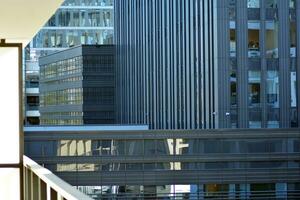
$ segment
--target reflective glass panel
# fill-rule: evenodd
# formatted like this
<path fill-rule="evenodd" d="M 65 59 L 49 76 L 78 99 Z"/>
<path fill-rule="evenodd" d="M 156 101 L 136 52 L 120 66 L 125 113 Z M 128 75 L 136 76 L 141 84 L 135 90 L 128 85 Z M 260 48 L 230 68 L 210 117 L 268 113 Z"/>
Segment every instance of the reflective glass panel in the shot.
<path fill-rule="evenodd" d="M 259 8 L 260 6 L 260 0 L 247 0 L 248 4 L 247 2 L 247 7 L 250 8 Z"/>
<path fill-rule="evenodd" d="M 143 140 L 127 140 L 126 143 L 126 155 L 132 156 L 135 155 L 143 155 L 143 149 L 144 151 L 143 144 Z"/>
<path fill-rule="evenodd" d="M 290 57 L 296 57 L 296 49 L 297 39 L 296 41 L 297 35 L 297 31 L 296 31 L 297 29 L 296 22 L 290 22 Z"/>
<path fill-rule="evenodd" d="M 276 21 L 266 21 L 266 38 L 265 36 L 266 42 L 266 57 L 269 58 L 278 58 L 278 22 Z"/>
<path fill-rule="evenodd" d="M 266 6 L 266 8 L 277 8 L 277 0 L 265 0 Z"/>

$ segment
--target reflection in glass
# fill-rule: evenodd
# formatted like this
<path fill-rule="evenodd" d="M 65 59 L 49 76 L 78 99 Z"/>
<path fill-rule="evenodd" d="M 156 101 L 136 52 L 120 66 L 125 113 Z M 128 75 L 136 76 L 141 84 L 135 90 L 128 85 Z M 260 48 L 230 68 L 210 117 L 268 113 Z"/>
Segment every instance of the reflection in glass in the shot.
<path fill-rule="evenodd" d="M 113 147 L 112 148 L 112 155 L 125 155 L 125 141 L 121 140 L 113 140 L 112 143 Z"/>
<path fill-rule="evenodd" d="M 143 164 L 141 163 L 127 163 L 126 166 L 126 171 L 139 171 L 143 170 Z"/>
<path fill-rule="evenodd" d="M 145 140 L 144 143 L 144 147 L 145 147 L 144 151 L 144 155 L 155 155 L 156 153 L 156 149 L 155 140 Z"/>
<path fill-rule="evenodd" d="M 157 163 L 156 165 L 156 169 L 159 170 L 171 170 L 171 165 L 173 168 L 173 164 L 171 163 L 166 162 L 162 163 Z"/>
<path fill-rule="evenodd" d="M 173 143 L 174 143 L 173 139 L 159 139 L 161 140 L 156 140 L 156 146 L 157 144 L 156 149 L 157 147 L 156 151 L 156 154 L 159 155 L 173 155 L 174 149 Z"/>
<path fill-rule="evenodd" d="M 267 71 L 267 102 L 268 106 L 272 107 L 273 108 L 279 108 L 279 76 L 278 71 Z"/>
<path fill-rule="evenodd" d="M 56 169 L 57 172 L 70 172 L 74 171 L 73 172 L 77 171 L 77 165 L 74 163 L 70 164 L 57 164 Z"/>
<path fill-rule="evenodd" d="M 259 3 L 260 5 L 260 0 L 247 0 L 248 4 L 247 2 L 247 7 L 250 8 L 259 8 L 260 7 Z"/>
<path fill-rule="evenodd" d="M 91 140 L 78 140 L 77 143 L 77 155 L 80 156 L 88 156 L 92 154 L 92 145 Z"/>
<path fill-rule="evenodd" d="M 241 154 L 242 153 L 276 153 L 274 152 L 280 153 L 278 152 L 283 153 L 287 152 L 286 146 L 285 145 L 285 141 L 283 141 L 279 139 L 267 139 L 264 141 L 260 139 L 249 139 L 244 141 L 239 141 L 239 146 Z"/>
<path fill-rule="evenodd" d="M 270 128 L 278 128 L 279 126 L 279 76 L 278 71 L 272 70 L 268 71 L 267 72 L 267 81 L 266 85 L 267 105 L 267 127 Z"/>
<path fill-rule="evenodd" d="M 266 8 L 277 8 L 277 0 L 265 0 L 266 6 Z"/>
<path fill-rule="evenodd" d="M 260 96 L 261 98 L 260 91 L 260 71 L 252 71 L 252 74 L 250 70 L 249 73 L 249 128 L 261 128 L 262 124 L 262 120 L 261 105 Z"/>
<path fill-rule="evenodd" d="M 91 163 L 80 163 L 78 164 L 77 165 L 77 171 L 82 171 L 80 172 L 89 171 L 97 171 L 101 170 L 99 168 L 100 165 Z"/>
<path fill-rule="evenodd" d="M 266 57 L 269 58 L 278 58 L 278 22 L 276 21 L 266 21 L 266 37 L 265 35 L 266 41 Z"/>
<path fill-rule="evenodd" d="M 57 145 L 57 156 L 75 156 L 77 155 L 76 151 L 77 153 L 77 144 L 76 140 L 60 140 Z"/>
<path fill-rule="evenodd" d="M 297 8 L 296 7 L 296 0 L 289 0 L 290 4 L 289 2 L 289 7 L 293 9 Z"/>
<path fill-rule="evenodd" d="M 176 143 L 175 148 L 176 155 L 180 155 L 187 154 L 189 151 L 189 147 L 190 145 L 188 140 L 186 139 L 176 139 Z"/>
<path fill-rule="evenodd" d="M 291 107 L 296 107 L 297 105 L 297 79 L 296 72 L 294 71 L 290 73 L 292 74 L 290 76 L 291 82 Z"/>
<path fill-rule="evenodd" d="M 154 163 L 144 163 L 144 170 L 147 170 L 152 171 L 156 170 L 156 164 Z"/>
<path fill-rule="evenodd" d="M 143 140 L 127 140 L 126 143 L 126 155 L 132 156 L 139 155 L 143 155 L 143 149 L 144 151 L 143 144 Z"/>
<path fill-rule="evenodd" d="M 234 29 L 230 29 L 230 57 L 236 57 L 236 30 Z"/>

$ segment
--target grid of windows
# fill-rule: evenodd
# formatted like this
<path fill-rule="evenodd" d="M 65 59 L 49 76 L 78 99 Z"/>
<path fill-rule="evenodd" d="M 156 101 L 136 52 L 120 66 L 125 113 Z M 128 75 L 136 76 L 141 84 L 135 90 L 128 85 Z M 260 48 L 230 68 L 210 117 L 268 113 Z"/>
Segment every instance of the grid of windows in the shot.
<path fill-rule="evenodd" d="M 25 147 L 27 155 L 31 155 L 50 169 L 69 180 L 75 185 L 86 185 L 87 181 L 92 185 L 113 185 L 117 183 L 121 185 L 129 184 L 158 186 L 172 184 L 207 184 L 216 183 L 225 185 L 233 182 L 241 186 L 230 185 L 232 195 L 234 190 L 238 192 L 246 191 L 244 195 L 248 195 L 247 199 L 254 199 L 256 194 L 270 197 L 270 191 L 274 191 L 274 184 L 276 183 L 276 195 L 299 195 L 299 189 L 292 183 L 299 178 L 300 159 L 298 155 L 300 151 L 299 129 L 255 130 L 248 130 L 225 130 L 221 132 L 216 130 L 170 131 L 165 130 L 143 131 L 106 131 L 79 132 L 66 134 L 41 132 L 29 135 L 25 139 Z M 192 190 L 192 187 L 188 187 L 187 194 L 204 192 Z M 221 190 L 227 191 L 227 186 L 215 186 Z M 68 161 L 61 161 L 64 156 Z M 99 196 L 101 200 L 105 196 Z M 209 188 L 213 186 L 203 186 Z M 260 199 L 265 199 L 261 196 Z"/>
<path fill-rule="evenodd" d="M 50 119 L 52 118 L 48 119 L 45 119 L 41 118 L 40 120 L 41 124 L 46 125 L 82 125 L 83 123 L 83 119 Z"/>
<path fill-rule="evenodd" d="M 83 103 L 83 97 L 82 88 L 71 88 L 67 89 L 61 90 L 46 92 L 41 92 L 40 95 L 40 107 L 52 106 L 63 105 L 71 105 L 75 104 L 79 105 Z"/>
<path fill-rule="evenodd" d="M 121 198 L 132 199 L 168 199 L 172 198 L 179 199 L 192 199 L 196 200 L 207 199 L 253 199 L 251 200 L 260 199 L 298 199 L 299 195 L 300 183 L 296 182 L 290 183 L 267 183 L 262 183 L 240 184 L 234 183 L 230 184 L 214 183 L 201 184 L 197 183 L 193 184 L 155 185 L 134 185 L 130 184 L 126 185 L 108 185 L 78 186 L 77 189 L 95 198 L 108 198 L 117 199 Z"/>
<path fill-rule="evenodd" d="M 49 27 L 113 27 L 113 9 L 91 9 L 87 10 L 77 9 L 59 9 L 46 24 L 46 28 Z M 55 19 L 58 18 L 58 20 Z"/>
<path fill-rule="evenodd" d="M 55 84 L 57 85 L 67 83 L 81 82 L 83 79 L 83 77 L 81 76 L 76 76 L 68 78 L 67 78 L 51 81 L 53 80 L 47 81 L 47 84 L 55 85 Z"/>
<path fill-rule="evenodd" d="M 297 50 L 296 46 L 297 30 L 295 13 L 296 1 L 291 0 L 282 2 L 279 4 L 277 0 L 268 0 L 264 1 L 256 0 L 247 0 L 247 4 L 243 1 L 229 0 L 225 9 L 229 12 L 229 42 L 227 47 L 230 52 L 228 70 L 229 68 L 230 82 L 229 86 L 230 94 L 230 114 L 230 124 L 228 127 L 234 128 L 238 127 L 243 128 L 258 128 L 265 127 L 269 128 L 290 127 L 298 127 L 297 100 L 297 79 L 296 60 Z M 288 24 L 282 19 L 289 19 Z M 228 74 L 224 73 L 220 76 L 228 76 Z M 246 47 L 244 39 L 248 40 Z M 247 22 L 247 27 L 242 26 Z M 280 111 L 286 113 L 280 115 Z M 248 52 L 244 51 L 245 46 Z M 248 95 L 248 99 L 243 97 Z M 247 54 L 248 59 L 244 58 Z M 248 88 L 244 87 L 248 84 Z"/>
<path fill-rule="evenodd" d="M 80 56 L 72 58 L 51 63 L 50 64 L 41 66 L 40 73 L 40 80 L 49 79 L 57 78 L 62 76 L 80 73 L 82 72 L 82 57 Z"/>
<path fill-rule="evenodd" d="M 88 124 L 110 124 L 115 122 L 115 92 L 114 59 L 114 47 L 111 45 L 83 45 L 59 52 L 40 58 L 41 67 L 40 74 L 40 100 L 41 124 L 46 125 L 65 125 Z M 74 113 L 82 113 L 79 115 L 74 115 Z"/>
<path fill-rule="evenodd" d="M 152 172 L 150 171 L 179 170 L 189 171 L 197 170 L 214 171 L 218 169 L 221 170 L 234 170 L 245 169 L 243 170 L 252 169 L 277 169 L 298 168 L 299 164 L 299 161 L 291 161 L 287 162 L 281 161 L 273 161 L 269 162 L 261 161 L 256 161 L 252 162 L 167 162 L 145 163 L 101 163 L 72 163 L 51 165 L 47 165 L 47 167 L 56 172 L 80 172 L 107 171 L 145 171 Z M 294 163 L 294 166 L 291 164 Z M 290 165 L 290 167 L 287 166 Z"/>
<path fill-rule="evenodd" d="M 187 129 L 214 128 L 218 126 L 215 122 L 216 117 L 215 90 L 217 86 L 214 77 L 215 62 L 214 57 L 217 49 L 214 45 L 216 40 L 210 34 L 216 31 L 214 24 L 217 19 L 215 12 L 216 4 L 211 0 L 195 1 L 191 0 L 179 1 L 165 1 L 156 0 L 152 1 L 120 0 L 115 6 L 115 38 L 117 49 L 117 84 L 117 99 L 119 123 L 140 124 L 149 124 L 152 129 Z"/>
<path fill-rule="evenodd" d="M 65 0 L 63 4 L 63 6 L 112 6 L 113 4 L 113 0 Z"/>
<path fill-rule="evenodd" d="M 37 35 L 34 39 L 33 42 L 35 48 L 44 48 L 42 51 L 42 55 L 47 55 L 47 48 L 66 48 L 75 46 L 83 44 L 112 44 L 113 42 L 113 30 L 92 30 L 94 29 L 88 30 L 87 29 L 81 30 L 74 30 L 70 29 L 64 30 L 59 30 L 61 29 L 56 30 L 48 29 L 50 30 L 42 29 Z M 49 52 L 53 52 L 53 49 L 52 51 Z"/>
<path fill-rule="evenodd" d="M 38 61 L 39 57 L 51 54 L 60 50 L 79 45 L 109 44 L 113 44 L 114 30 L 114 0 L 66 0 L 51 18 L 47 21 L 45 25 L 36 35 L 30 43 L 25 48 L 25 61 L 26 80 L 33 76 L 37 76 L 39 73 Z M 39 113 L 39 108 L 36 107 L 35 113 Z M 38 84 L 33 87 L 38 91 Z M 24 88 L 32 87 L 27 84 Z M 27 116 L 28 114 L 33 112 L 25 112 Z M 24 123 L 30 124 L 29 120 Z M 26 117 L 28 120 L 31 116 Z M 37 97 L 40 94 L 36 93 Z M 61 84 L 58 81 L 57 84 Z M 34 94 L 28 94 L 31 96 Z"/>
<path fill-rule="evenodd" d="M 299 138 L 260 139 L 242 139 L 238 140 L 228 139 L 198 139 L 182 138 L 176 139 L 170 138 L 168 139 L 114 139 L 92 140 L 87 139 L 85 140 L 68 140 L 48 141 L 48 146 L 35 148 L 36 153 L 42 156 L 114 156 L 112 157 L 125 156 L 131 157 L 140 156 L 150 157 L 165 156 L 196 155 L 200 156 L 207 155 L 228 154 L 233 155 L 255 154 L 286 153 L 300 153 L 300 143 Z M 49 154 L 41 155 L 45 148 L 56 149 Z M 27 145 L 32 146 L 37 142 L 27 142 Z M 290 147 L 286 146 L 291 143 Z"/>

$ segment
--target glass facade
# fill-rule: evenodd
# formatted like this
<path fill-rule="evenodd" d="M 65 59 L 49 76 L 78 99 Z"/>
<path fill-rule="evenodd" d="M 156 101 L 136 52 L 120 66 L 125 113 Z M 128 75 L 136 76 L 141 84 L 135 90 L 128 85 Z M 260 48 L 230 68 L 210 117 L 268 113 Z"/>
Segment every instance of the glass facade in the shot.
<path fill-rule="evenodd" d="M 252 199 L 266 199 L 270 198 L 277 199 L 294 199 L 298 197 L 298 196 L 294 194 L 294 188 L 299 188 L 299 183 L 293 183 L 289 184 L 283 183 L 263 183 L 241 184 L 220 184 L 217 183 L 213 184 L 170 185 L 161 185 L 157 186 L 149 185 L 125 185 L 85 186 L 77 186 L 77 189 L 96 198 L 105 198 L 120 199 L 124 198 L 131 199 L 192 199 L 198 200 L 203 199 Z"/>
<path fill-rule="evenodd" d="M 44 136 L 43 141 L 32 134 L 25 141 L 26 154 L 40 161 L 44 166 L 72 183 L 83 191 L 97 199 L 121 197 L 121 192 L 125 199 L 136 198 L 145 198 L 156 199 L 156 195 L 160 197 L 180 198 L 186 195 L 193 199 L 202 199 L 199 197 L 229 199 L 233 197 L 240 199 L 262 199 L 268 197 L 277 197 L 299 195 L 299 188 L 297 191 L 297 180 L 300 163 L 297 155 L 300 151 L 300 143 L 297 130 L 292 130 L 273 131 L 274 130 L 223 131 L 221 135 L 218 131 L 160 131 L 147 131 L 133 132 L 127 131 L 70 133 L 64 136 L 59 133 L 35 133 Z M 157 188 L 162 189 L 160 185 L 168 185 L 163 192 L 159 192 Z M 268 180 L 276 180 L 280 176 L 280 181 L 265 181 Z M 283 178 L 279 174 L 286 174 Z"/>
<path fill-rule="evenodd" d="M 229 83 L 230 97 L 228 106 L 230 121 L 225 127 L 238 128 L 268 128 L 291 127 L 298 127 L 297 100 L 298 95 L 297 82 L 297 34 L 298 36 L 295 10 L 296 6 L 296 1 L 286 1 L 286 8 L 280 7 L 277 0 L 267 0 L 263 1 L 255 0 L 247 0 L 247 4 L 244 2 L 228 1 L 226 11 L 229 12 L 229 19 L 226 19 L 229 24 L 229 40 L 226 44 L 230 52 L 227 59 L 229 74 Z M 289 20 L 288 24 L 280 19 L 279 15 Z M 247 47 L 246 47 L 243 36 L 247 36 Z M 288 55 L 284 50 L 288 45 Z M 244 57 L 247 52 L 248 57 L 247 61 Z M 246 72 L 249 80 L 245 81 Z M 242 8 L 243 12 L 236 11 Z M 223 77 L 225 73 L 223 73 L 219 75 Z M 248 99 L 242 97 L 248 95 Z M 280 116 L 280 112 L 286 113 Z M 249 88 L 244 87 L 247 83 Z M 247 27 L 242 26 L 247 23 Z M 243 48 L 247 48 L 246 53 Z M 263 12 L 264 16 L 260 16 Z M 248 104 L 248 108 L 244 107 Z M 220 23 L 225 23 L 221 20 Z"/>
<path fill-rule="evenodd" d="M 230 153 L 275 153 L 298 152 L 300 151 L 299 147 L 299 139 L 295 138 L 290 139 L 294 142 L 294 150 L 286 147 L 288 141 L 281 139 L 253 139 L 241 140 L 219 139 L 212 140 L 192 139 L 188 138 L 174 139 L 149 139 L 141 140 L 137 139 L 133 140 L 120 140 L 116 139 L 102 140 L 70 140 L 48 141 L 47 146 L 41 145 L 35 142 L 27 142 L 28 149 L 32 148 L 37 152 L 31 152 L 43 156 L 117 156 L 121 155 L 126 156 L 152 156 L 154 157 L 162 155 L 202 155 L 207 154 Z M 57 153 L 56 153 L 51 149 L 57 149 Z M 42 144 L 41 141 L 38 142 Z"/>
<path fill-rule="evenodd" d="M 56 12 L 34 38 L 28 47 L 30 49 L 30 53 L 36 53 L 35 57 L 37 58 L 42 55 L 46 55 L 54 51 L 82 44 L 113 44 L 113 30 L 114 24 L 113 1 L 109 0 L 97 0 L 93 1 L 77 0 L 69 0 L 64 2 L 62 6 Z"/>
<path fill-rule="evenodd" d="M 25 110 L 31 112 L 25 112 L 25 124 L 30 125 L 38 125 L 40 116 L 39 107 L 39 72 L 40 70 L 38 61 L 39 57 L 47 55 L 71 47 L 83 44 L 85 45 L 102 44 L 113 44 L 114 22 L 114 13 L 113 0 L 66 0 L 53 16 L 48 20 L 44 26 L 36 35 L 30 43 L 25 49 L 25 79 L 26 105 Z M 28 96 L 30 99 L 35 98 L 35 102 L 34 104 L 27 100 Z M 69 79 L 65 82 L 74 81 L 77 81 L 73 79 Z M 59 65 L 68 65 L 65 63 L 56 63 Z M 68 73 L 68 69 L 60 73 Z M 51 72 L 45 76 L 52 76 Z"/>
<path fill-rule="evenodd" d="M 260 22 L 258 21 L 249 21 L 248 24 L 248 56 L 249 58 L 253 58 L 260 57 Z"/>
<path fill-rule="evenodd" d="M 85 46 L 77 47 L 40 58 L 40 92 L 39 96 L 40 122 L 43 125 L 72 125 L 95 124 L 110 124 L 114 122 L 115 116 L 114 106 L 115 102 L 114 75 L 114 47 L 111 45 L 89 45 Z"/>
<path fill-rule="evenodd" d="M 265 23 L 266 29 L 266 33 L 265 37 L 266 41 L 266 58 L 278 58 L 278 21 L 266 21 Z"/>
<path fill-rule="evenodd" d="M 247 7 L 250 8 L 260 8 L 260 0 L 247 0 Z"/>

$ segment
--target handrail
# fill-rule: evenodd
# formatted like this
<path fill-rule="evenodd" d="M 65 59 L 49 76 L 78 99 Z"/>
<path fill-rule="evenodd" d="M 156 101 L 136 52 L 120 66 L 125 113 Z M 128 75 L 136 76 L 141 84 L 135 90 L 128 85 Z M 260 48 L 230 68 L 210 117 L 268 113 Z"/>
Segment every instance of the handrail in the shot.
<path fill-rule="evenodd" d="M 41 166 L 29 158 L 25 156 L 23 156 L 23 164 L 24 168 L 34 173 L 38 178 L 38 179 L 43 181 L 46 185 L 47 189 L 47 193 L 51 193 L 51 189 L 53 190 L 60 196 L 64 199 L 69 200 L 92 200 L 92 198 L 91 198 L 86 195 L 82 193 L 72 186 L 61 179 L 55 175 L 49 170 Z M 26 177 L 29 175 L 24 171 L 24 181 L 33 180 L 32 178 Z M 28 190 L 25 189 L 25 193 L 30 191 L 31 192 L 34 190 L 38 190 L 41 188 L 32 188 Z M 46 197 L 47 195 L 47 200 L 53 199 L 57 199 L 55 198 L 51 198 L 51 194 L 45 194 Z M 41 194 L 41 190 L 36 193 Z M 25 182 L 25 187 L 28 182 Z M 33 196 L 32 194 L 29 196 Z"/>

